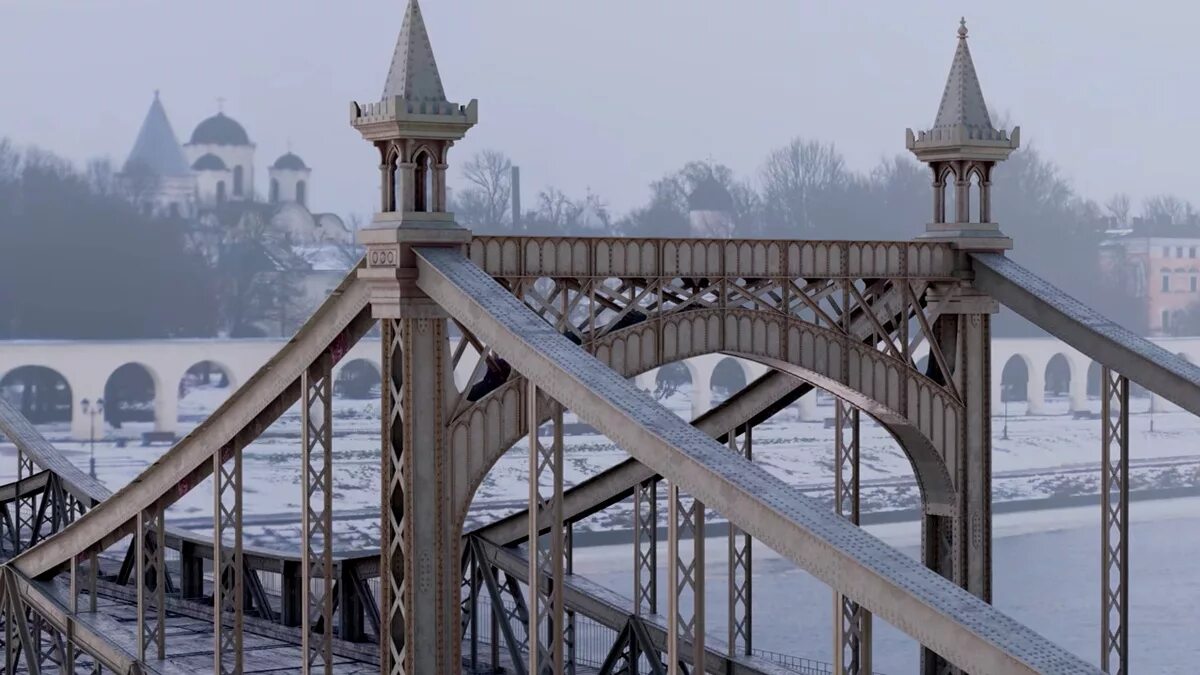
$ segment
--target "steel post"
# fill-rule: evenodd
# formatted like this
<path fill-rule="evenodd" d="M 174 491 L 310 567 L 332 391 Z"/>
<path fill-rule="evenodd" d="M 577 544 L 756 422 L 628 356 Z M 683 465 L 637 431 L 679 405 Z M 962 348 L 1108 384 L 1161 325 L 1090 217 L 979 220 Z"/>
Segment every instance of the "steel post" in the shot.
<path fill-rule="evenodd" d="M 643 610 L 655 615 L 658 611 L 657 596 L 657 569 L 658 527 L 657 494 L 658 478 L 652 478 L 637 485 L 634 490 L 633 528 L 634 532 L 634 614 L 640 616 Z"/>
<path fill-rule="evenodd" d="M 671 675 L 682 675 L 684 663 L 690 661 L 691 667 L 687 672 L 703 673 L 705 660 L 704 543 L 704 505 L 698 500 L 684 495 L 677 484 L 668 481 L 668 567 L 671 581 L 668 594 L 668 621 L 667 644 L 668 670 Z M 693 542 L 691 556 L 686 554 L 682 541 L 689 536 Z M 690 600 L 690 608 L 684 606 L 686 600 Z"/>
<path fill-rule="evenodd" d="M 538 675 L 547 672 L 557 675 L 563 673 L 566 653 L 565 644 L 570 636 L 565 613 L 563 588 L 566 560 L 566 534 L 563 521 L 562 499 L 563 491 L 563 408 L 556 402 L 540 397 L 536 386 L 529 382 L 526 391 L 527 426 L 529 433 L 529 510 L 530 514 L 528 600 L 529 613 L 528 632 L 530 636 L 528 655 L 530 675 Z M 538 431 L 541 406 L 550 406 L 551 441 L 543 442 Z M 547 530 L 546 536 L 541 535 L 542 528 Z"/>
<path fill-rule="evenodd" d="M 1101 607 L 1101 668 L 1112 675 L 1128 675 L 1129 639 L 1128 621 L 1129 597 L 1129 384 L 1128 379 L 1105 366 L 1102 371 L 1102 420 L 1101 515 L 1102 558 L 1101 579 L 1102 586 Z"/>
<path fill-rule="evenodd" d="M 860 410 L 838 398 L 835 407 L 835 475 L 834 502 L 837 513 L 856 525 L 860 524 Z M 844 595 L 834 592 L 834 671 L 840 675 L 871 675 L 871 614 L 864 608 Z"/>
<path fill-rule="evenodd" d="M 448 460 L 445 427 L 450 360 L 446 353 L 448 341 L 446 319 L 426 307 L 418 317 L 384 321 L 383 448 L 381 542 L 381 671 L 390 675 L 458 672 L 462 668 L 460 608 L 461 555 L 452 512 L 452 467 Z"/>
<path fill-rule="evenodd" d="M 232 444 L 215 449 L 213 454 L 214 508 L 213 564 L 214 642 L 214 672 L 223 675 L 240 675 L 243 671 L 243 621 L 244 617 L 242 523 L 242 449 Z"/>
<path fill-rule="evenodd" d="M 753 545 L 751 536 L 729 523 L 728 576 L 729 595 L 728 600 L 728 648 L 731 656 L 752 654 L 752 577 L 753 573 L 752 558 Z M 748 459 L 752 459 L 752 427 L 745 426 L 729 431 L 728 440 L 730 450 Z"/>
<path fill-rule="evenodd" d="M 144 662 L 149 645 L 154 644 L 158 660 L 165 658 L 165 563 L 164 559 L 165 535 L 163 524 L 163 509 L 158 505 L 138 514 L 136 526 L 136 562 L 137 618 L 139 641 L 138 656 Z"/>
<path fill-rule="evenodd" d="M 333 631 L 332 487 L 332 414 L 331 379 L 332 357 L 326 352 L 301 375 L 301 484 L 303 490 L 301 516 L 301 595 L 304 605 L 301 621 L 301 672 L 305 675 L 316 672 L 333 675 L 332 635 Z M 319 621 L 319 634 L 313 634 Z"/>

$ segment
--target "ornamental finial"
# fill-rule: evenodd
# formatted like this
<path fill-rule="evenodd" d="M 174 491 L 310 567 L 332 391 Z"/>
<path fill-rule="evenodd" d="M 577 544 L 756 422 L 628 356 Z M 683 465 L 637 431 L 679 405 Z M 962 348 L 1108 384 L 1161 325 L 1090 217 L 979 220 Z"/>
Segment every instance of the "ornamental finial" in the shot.
<path fill-rule="evenodd" d="M 965 17 L 960 17 L 960 26 L 957 32 L 959 39 L 966 39 L 968 35 L 968 30 L 966 26 Z"/>

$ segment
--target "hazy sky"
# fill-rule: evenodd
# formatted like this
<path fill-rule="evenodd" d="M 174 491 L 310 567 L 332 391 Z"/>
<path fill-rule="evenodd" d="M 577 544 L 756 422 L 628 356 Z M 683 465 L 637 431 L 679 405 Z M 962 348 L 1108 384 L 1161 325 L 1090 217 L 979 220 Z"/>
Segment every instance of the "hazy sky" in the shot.
<path fill-rule="evenodd" d="M 1101 200 L 1122 189 L 1136 198 L 1167 191 L 1199 200 L 1192 159 L 1200 156 L 1200 123 L 1196 118 L 1200 43 L 1194 31 L 1200 12 L 1191 2 L 1116 3 L 1015 0 L 1001 2 L 735 0 L 424 0 L 422 5 L 448 96 L 460 102 L 480 99 L 480 123 L 450 157 L 455 165 L 480 148 L 504 149 L 523 169 L 525 204 L 547 183 L 580 197 L 589 187 L 621 211 L 644 201 L 650 181 L 692 159 L 712 158 L 754 178 L 766 153 L 796 136 L 834 141 L 854 168 L 867 169 L 885 155 L 903 152 L 904 128 L 931 125 L 951 60 L 959 14 L 967 15 L 972 51 L 989 105 L 1022 127 L 1022 139 L 1058 162 L 1082 193 Z M 80 160 L 105 154 L 122 163 L 157 87 L 182 143 L 223 96 L 226 112 L 243 123 L 258 148 L 258 185 L 264 185 L 266 166 L 291 145 L 314 170 L 311 203 L 320 210 L 369 213 L 377 204 L 377 157 L 348 125 L 348 102 L 378 100 L 402 16 L 405 0 L 244 0 L 134 1 L 0 0 L 0 61 L 3 65 L 0 134 Z"/>

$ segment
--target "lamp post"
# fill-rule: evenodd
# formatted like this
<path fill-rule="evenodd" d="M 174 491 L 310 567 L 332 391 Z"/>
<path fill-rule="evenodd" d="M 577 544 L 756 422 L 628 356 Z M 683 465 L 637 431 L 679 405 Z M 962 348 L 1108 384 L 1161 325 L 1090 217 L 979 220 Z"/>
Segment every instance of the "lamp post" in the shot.
<path fill-rule="evenodd" d="M 1009 440 L 1008 431 L 1008 410 L 1009 390 L 1009 385 L 1002 385 L 1002 393 L 1004 416 L 1004 420 L 1002 438 L 1004 440 Z"/>
<path fill-rule="evenodd" d="M 86 398 L 81 401 L 81 407 L 83 414 L 89 415 L 90 419 L 90 437 L 89 444 L 90 448 L 89 471 L 90 476 L 94 479 L 96 478 L 94 449 L 95 437 L 95 425 L 96 417 L 103 414 L 104 408 L 104 400 L 100 397 L 93 403 Z"/>

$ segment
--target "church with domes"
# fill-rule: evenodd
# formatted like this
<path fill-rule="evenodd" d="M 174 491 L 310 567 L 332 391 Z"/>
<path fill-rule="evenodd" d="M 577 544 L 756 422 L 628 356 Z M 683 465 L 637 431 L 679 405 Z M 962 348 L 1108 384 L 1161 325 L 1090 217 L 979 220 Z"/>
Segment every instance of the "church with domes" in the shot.
<path fill-rule="evenodd" d="M 305 298 L 299 303 L 307 313 L 331 291 L 354 262 L 353 235 L 337 214 L 313 212 L 310 206 L 312 168 L 290 148 L 267 166 L 265 184 L 257 180 L 256 145 L 244 126 L 222 110 L 198 123 L 186 143 L 180 143 L 173 129 L 157 91 L 118 179 L 128 198 L 143 211 L 186 221 L 190 243 L 212 260 L 231 245 L 252 245 L 257 251 L 254 258 L 266 261 L 278 271 L 301 279 Z"/>
<path fill-rule="evenodd" d="M 142 209 L 161 214 L 192 219 L 228 204 L 253 203 L 278 205 L 296 204 L 308 211 L 312 171 L 302 158 L 289 149 L 267 167 L 265 190 L 260 191 L 256 179 L 256 145 L 243 125 L 222 111 L 201 121 L 192 132 L 187 143 L 179 144 L 157 91 L 120 176 L 127 193 Z M 298 233 L 303 239 L 328 238 L 316 232 Z M 332 214 L 314 215 L 314 220 L 328 220 Z"/>

